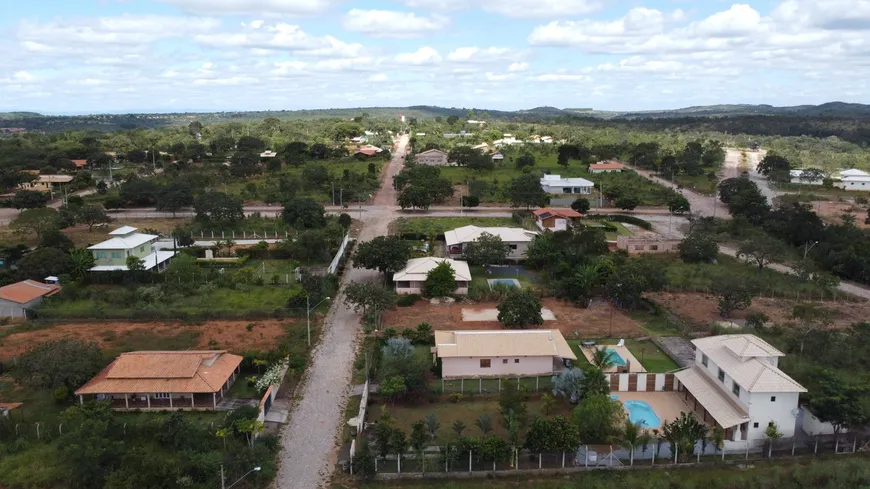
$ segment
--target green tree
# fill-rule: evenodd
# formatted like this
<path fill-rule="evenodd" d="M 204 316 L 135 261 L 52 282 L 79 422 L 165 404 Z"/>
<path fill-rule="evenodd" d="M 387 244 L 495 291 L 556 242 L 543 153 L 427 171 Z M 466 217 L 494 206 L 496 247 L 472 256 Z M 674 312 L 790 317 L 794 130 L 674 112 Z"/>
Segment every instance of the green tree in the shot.
<path fill-rule="evenodd" d="M 817 387 L 811 390 L 809 398 L 808 406 L 813 415 L 823 422 L 831 423 L 834 429 L 835 434 L 839 434 L 844 429 L 865 426 L 870 418 L 870 414 L 867 410 L 866 395 L 869 389 L 866 385 L 847 383 L 832 371 L 825 369 L 819 371 L 816 375 L 815 383 Z"/>
<path fill-rule="evenodd" d="M 128 270 L 132 272 L 141 271 L 145 269 L 145 263 L 140 257 L 133 255 L 126 257 L 126 265 Z"/>
<path fill-rule="evenodd" d="M 464 422 L 460 420 L 456 420 L 452 425 L 451 428 L 456 434 L 457 438 L 461 438 L 463 430 L 464 431 L 466 427 L 466 426 Z"/>
<path fill-rule="evenodd" d="M 13 196 L 10 202 L 12 207 L 19 209 L 33 209 L 45 207 L 50 199 L 50 194 L 47 192 L 32 190 L 18 190 Z"/>
<path fill-rule="evenodd" d="M 629 420 L 625 420 L 622 430 L 622 432 L 619 437 L 619 444 L 630 452 L 630 466 L 633 466 L 633 461 L 636 448 L 640 444 L 643 431 L 643 429 L 639 423 L 634 423 Z"/>
<path fill-rule="evenodd" d="M 765 436 L 768 440 L 768 458 L 771 458 L 773 445 L 779 439 L 783 437 L 783 433 L 779 430 L 777 424 L 774 422 L 770 422 L 764 432 Z"/>
<path fill-rule="evenodd" d="M 88 205 L 80 208 L 77 213 L 77 222 L 87 225 L 89 232 L 92 232 L 93 227 L 98 224 L 106 224 L 111 222 L 111 218 L 106 212 L 104 208 L 98 205 Z"/>
<path fill-rule="evenodd" d="M 57 248 L 39 248 L 27 254 L 18 264 L 18 277 L 23 280 L 28 279 L 41 281 L 48 276 L 57 276 L 71 272 L 72 267 L 72 260 L 69 254 Z"/>
<path fill-rule="evenodd" d="M 681 215 L 691 210 L 691 205 L 687 198 L 682 195 L 677 194 L 672 197 L 668 200 L 668 208 L 671 213 Z"/>
<path fill-rule="evenodd" d="M 84 277 L 95 264 L 94 256 L 88 249 L 75 249 L 70 254 L 71 264 L 70 273 L 74 276 L 72 277 L 80 278 Z"/>
<path fill-rule="evenodd" d="M 534 294 L 526 290 L 516 289 L 510 291 L 501 301 L 497 306 L 498 312 L 498 319 L 505 327 L 513 329 L 524 329 L 529 326 L 539 325 L 543 324 L 543 318 L 541 314 L 541 301 Z"/>
<path fill-rule="evenodd" d="M 485 267 L 489 265 L 503 262 L 510 253 L 510 246 L 502 240 L 500 236 L 491 234 L 483 231 L 477 239 L 466 245 L 463 251 L 464 258 L 470 263 L 474 265 L 481 265 Z"/>
<path fill-rule="evenodd" d="M 743 278 L 733 277 L 724 277 L 713 283 L 713 291 L 718 299 L 718 306 L 720 314 L 723 318 L 728 318 L 733 311 L 745 309 L 751 305 L 753 296 L 753 291 Z"/>
<path fill-rule="evenodd" d="M 692 232 L 683 239 L 678 246 L 680 257 L 684 262 L 691 263 L 710 263 L 718 257 L 719 246 L 715 239 L 710 235 L 698 232 Z"/>
<path fill-rule="evenodd" d="M 379 236 L 369 242 L 358 243 L 354 257 L 354 267 L 377 270 L 383 274 L 391 274 L 405 267 L 411 256 L 411 246 L 405 241 L 396 236 Z"/>
<path fill-rule="evenodd" d="M 584 379 L 582 385 L 581 385 L 580 396 L 581 401 L 597 395 L 608 395 L 610 391 L 610 384 L 602 369 L 593 366 L 589 366 L 584 369 Z"/>
<path fill-rule="evenodd" d="M 610 441 L 613 437 L 618 435 L 627 417 L 621 402 L 610 398 L 609 394 L 600 394 L 588 397 L 577 406 L 572 413 L 573 419 L 577 427 L 581 441 L 587 444 L 604 443 Z"/>
<path fill-rule="evenodd" d="M 616 269 L 608 278 L 605 285 L 605 292 L 608 297 L 622 308 L 632 309 L 636 308 L 640 302 L 643 293 L 659 291 L 666 285 L 667 281 L 664 262 L 648 257 L 636 259 L 630 259 Z"/>
<path fill-rule="evenodd" d="M 397 296 L 394 291 L 379 284 L 368 282 L 351 282 L 345 288 L 345 302 L 348 306 L 352 306 L 357 312 L 361 311 L 364 316 L 371 314 L 375 315 L 378 319 L 378 324 L 380 324 L 380 316 L 383 311 L 393 308 L 397 300 Z"/>
<path fill-rule="evenodd" d="M 734 196 L 752 188 L 757 188 L 754 183 L 747 178 L 743 177 L 736 177 L 723 180 L 717 186 L 720 201 L 726 204 L 730 204 Z"/>
<path fill-rule="evenodd" d="M 56 248 L 68 253 L 75 247 L 73 241 L 64 233 L 60 229 L 52 228 L 43 231 L 40 237 L 38 247 L 43 248 Z"/>
<path fill-rule="evenodd" d="M 706 436 L 707 428 L 704 424 L 699 422 L 693 413 L 682 412 L 678 418 L 670 422 L 663 422 L 661 430 L 663 438 L 669 442 L 673 450 L 676 450 L 678 456 L 681 460 L 686 461 L 690 459 L 695 448 L 696 442 Z"/>
<path fill-rule="evenodd" d="M 428 272 L 424 284 L 423 293 L 430 297 L 444 297 L 453 294 L 456 290 L 456 281 L 455 272 L 450 263 L 445 261 L 440 263 Z"/>
<path fill-rule="evenodd" d="M 175 182 L 161 189 L 157 195 L 156 208 L 159 211 L 171 212 L 174 218 L 176 216 L 176 212 L 183 208 L 194 205 L 194 198 L 192 189 L 190 185 L 184 182 Z"/>
<path fill-rule="evenodd" d="M 784 243 L 776 239 L 759 232 L 754 232 L 749 235 L 739 246 L 736 254 L 737 258 L 742 258 L 748 263 L 755 265 L 760 271 L 766 266 L 776 260 L 781 258 L 786 252 Z"/>
<path fill-rule="evenodd" d="M 221 192 L 206 192 L 196 198 L 194 204 L 197 219 L 210 222 L 231 223 L 244 220 L 243 203 L 241 199 Z"/>
<path fill-rule="evenodd" d="M 518 157 L 516 161 L 516 167 L 522 169 L 527 167 L 531 167 L 535 166 L 536 162 L 535 158 L 532 154 L 528 153 L 524 153 Z"/>
<path fill-rule="evenodd" d="M 294 198 L 285 203 L 283 208 L 282 219 L 289 225 L 304 229 L 321 228 L 325 226 L 327 222 L 324 207 L 318 203 L 314 199 L 306 198 Z"/>
<path fill-rule="evenodd" d="M 17 366 L 9 372 L 16 381 L 31 388 L 52 389 L 63 386 L 73 390 L 77 389 L 94 376 L 105 365 L 101 350 L 95 342 L 87 342 L 71 339 L 61 339 L 45 342 L 31 348 L 17 360 Z"/>
<path fill-rule="evenodd" d="M 587 213 L 590 209 L 591 205 L 589 200 L 581 197 L 576 199 L 571 205 L 571 209 L 579 213 L 583 214 Z"/>
<path fill-rule="evenodd" d="M 521 428 L 525 426 L 528 420 L 528 410 L 526 404 L 527 393 L 525 388 L 516 379 L 504 380 L 502 388 L 499 394 L 499 407 L 503 426 L 510 431 L 513 422 L 515 422 L 517 427 Z"/>
<path fill-rule="evenodd" d="M 463 195 L 460 199 L 460 205 L 463 207 L 478 207 L 480 203 L 480 198 L 475 195 Z"/>
<path fill-rule="evenodd" d="M 530 173 L 521 175 L 513 179 L 509 184 L 506 192 L 512 207 L 517 207 L 524 206 L 527 208 L 534 206 L 546 206 L 549 202 L 549 198 L 542 188 L 539 179 L 536 175 Z"/>
<path fill-rule="evenodd" d="M 417 454 L 418 459 L 421 461 L 421 471 L 425 473 L 426 469 L 425 464 L 424 452 L 429 436 L 427 432 L 425 421 L 417 421 L 412 424 L 409 442 L 410 447 L 414 449 Z"/>
<path fill-rule="evenodd" d="M 539 417 L 534 419 L 526 435 L 525 448 L 534 453 L 568 452 L 574 453 L 582 442 L 578 427 L 568 419 L 563 416 L 556 416 L 552 418 Z"/>
<path fill-rule="evenodd" d="M 615 204 L 618 208 L 626 210 L 633 210 L 642 203 L 639 198 L 633 195 L 626 195 L 620 197 L 616 199 Z"/>
<path fill-rule="evenodd" d="M 472 149 L 471 146 L 461 145 L 455 147 L 448 152 L 448 161 L 455 162 L 457 166 L 465 167 L 469 166 L 469 164 L 474 158 L 480 154 L 477 150 Z"/>
<path fill-rule="evenodd" d="M 431 439 L 435 438 L 440 427 L 440 423 L 437 419 L 436 414 L 429 414 L 425 417 L 426 429 Z"/>
<path fill-rule="evenodd" d="M 605 348 L 596 347 L 592 355 L 591 363 L 594 367 L 599 369 L 603 371 L 614 366 L 614 360 L 610 352 Z"/>
<path fill-rule="evenodd" d="M 349 214 L 345 213 L 343 213 L 339 215 L 338 222 L 345 230 L 349 229 L 352 223 L 352 218 Z"/>
<path fill-rule="evenodd" d="M 787 172 L 792 169 L 791 163 L 786 159 L 774 153 L 768 153 L 759 163 L 756 168 L 756 171 L 766 176 L 773 172 Z"/>
<path fill-rule="evenodd" d="M 558 375 L 553 377 L 553 389 L 552 391 L 554 396 L 563 397 L 573 404 L 579 402 L 581 391 L 585 377 L 585 375 L 581 369 L 574 367 L 561 371 Z"/>
<path fill-rule="evenodd" d="M 430 189 L 419 185 L 411 185 L 402 189 L 402 190 L 396 200 L 402 209 L 413 208 L 417 208 L 425 210 L 429 208 L 434 202 L 434 198 Z"/>
<path fill-rule="evenodd" d="M 391 402 L 395 402 L 396 399 L 407 393 L 407 388 L 403 376 L 396 375 L 385 380 L 379 384 L 379 393 L 389 398 Z"/>
<path fill-rule="evenodd" d="M 38 209 L 29 209 L 21 212 L 10 224 L 10 228 L 17 234 L 26 235 L 35 234 L 38 239 L 42 232 L 48 229 L 55 229 L 58 227 L 59 215 L 57 210 L 49 208 L 42 208 Z"/>

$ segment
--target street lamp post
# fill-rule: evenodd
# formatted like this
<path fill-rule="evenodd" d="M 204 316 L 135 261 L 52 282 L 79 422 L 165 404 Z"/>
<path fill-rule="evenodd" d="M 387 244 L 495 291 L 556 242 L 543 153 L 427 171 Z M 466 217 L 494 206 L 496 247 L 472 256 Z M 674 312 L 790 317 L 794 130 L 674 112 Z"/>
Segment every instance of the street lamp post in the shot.
<path fill-rule="evenodd" d="M 222 463 L 221 466 L 221 489 L 229 489 L 231 488 L 240 482 L 251 473 L 256 472 L 261 470 L 260 466 L 255 467 L 249 471 L 240 478 L 228 486 L 226 486 L 225 481 L 224 468 Z"/>
<path fill-rule="evenodd" d="M 814 241 L 812 245 L 809 245 L 809 242 L 805 243 L 805 251 L 803 257 L 804 260 L 806 260 L 809 249 L 810 250 L 816 245 L 818 244 L 818 241 Z"/>
<path fill-rule="evenodd" d="M 310 319 L 310 313 L 313 308 L 310 305 L 310 296 L 306 296 L 306 305 L 307 305 L 306 309 L 307 315 L 307 336 L 308 346 L 311 347 L 311 342 Z M 330 300 L 330 297 L 326 297 L 317 303 L 314 307 L 315 308 L 325 301 Z"/>

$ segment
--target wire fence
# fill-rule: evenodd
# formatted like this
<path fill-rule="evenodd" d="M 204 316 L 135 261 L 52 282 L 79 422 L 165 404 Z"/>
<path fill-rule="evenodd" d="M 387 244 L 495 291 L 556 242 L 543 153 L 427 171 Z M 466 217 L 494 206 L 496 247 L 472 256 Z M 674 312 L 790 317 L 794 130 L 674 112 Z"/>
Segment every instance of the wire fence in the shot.
<path fill-rule="evenodd" d="M 531 377 L 479 378 L 475 379 L 457 379 L 449 380 L 441 379 L 433 381 L 430 387 L 433 392 L 446 395 L 453 394 L 485 394 L 500 393 L 507 385 L 515 386 L 520 385 L 526 392 L 552 391 L 552 376 L 535 376 Z"/>
<path fill-rule="evenodd" d="M 834 289 L 802 290 L 798 288 L 765 288 L 755 291 L 754 296 L 760 298 L 780 299 L 798 301 L 827 301 L 847 303 L 860 303 L 867 302 L 867 299 Z M 684 286 L 669 284 L 664 287 L 664 292 L 671 293 L 696 293 L 708 295 L 715 295 L 714 287 L 708 286 L 699 287 L 690 285 Z"/>

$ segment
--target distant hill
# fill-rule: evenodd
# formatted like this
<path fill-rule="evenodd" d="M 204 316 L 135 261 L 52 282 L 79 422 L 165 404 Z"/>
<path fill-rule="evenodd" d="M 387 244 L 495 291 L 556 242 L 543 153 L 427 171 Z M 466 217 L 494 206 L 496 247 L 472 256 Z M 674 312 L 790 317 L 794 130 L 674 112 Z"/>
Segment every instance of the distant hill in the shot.
<path fill-rule="evenodd" d="M 506 111 L 477 108 L 465 108 L 429 106 L 424 105 L 405 107 L 375 107 L 281 111 L 251 111 L 196 113 L 134 114 L 100 114 L 77 116 L 60 116 L 44 115 L 32 112 L 12 112 L 0 113 L 0 127 L 21 127 L 34 131 L 54 132 L 68 130 L 86 130 L 109 131 L 184 125 L 196 120 L 206 124 L 215 123 L 260 121 L 268 117 L 283 119 L 309 119 L 326 118 L 349 119 L 366 114 L 374 118 L 395 118 L 401 114 L 409 118 L 428 119 L 453 116 L 465 118 L 471 110 L 476 119 L 494 119 L 543 121 L 561 118 L 592 118 L 616 120 L 638 120 L 700 118 L 721 118 L 747 116 L 784 116 L 801 117 L 870 118 L 870 105 L 839 102 L 831 102 L 826 104 L 779 107 L 768 105 L 731 104 L 686 107 L 681 109 L 652 111 L 609 111 L 590 108 L 560 108 L 545 106 L 515 111 Z"/>

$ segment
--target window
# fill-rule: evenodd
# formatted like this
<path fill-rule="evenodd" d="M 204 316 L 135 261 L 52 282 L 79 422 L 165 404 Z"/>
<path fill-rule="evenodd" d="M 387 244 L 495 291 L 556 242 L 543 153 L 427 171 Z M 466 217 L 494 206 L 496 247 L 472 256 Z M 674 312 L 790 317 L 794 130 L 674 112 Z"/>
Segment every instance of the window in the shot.
<path fill-rule="evenodd" d="M 170 393 L 155 393 L 154 397 L 157 399 L 167 399 L 170 397 Z"/>
<path fill-rule="evenodd" d="M 572 188 L 568 187 L 570 188 L 563 188 L 563 193 L 572 193 Z"/>
<path fill-rule="evenodd" d="M 96 254 L 96 258 L 98 259 L 102 259 L 106 258 L 106 253 L 104 252 L 97 252 Z"/>
<path fill-rule="evenodd" d="M 753 423 L 753 428 L 757 428 L 759 427 L 759 423 L 755 422 L 757 423 Z"/>
<path fill-rule="evenodd" d="M 651 250 L 649 251 L 657 251 L 658 249 L 658 245 L 651 245 L 649 249 Z"/>
<path fill-rule="evenodd" d="M 770 401 L 771 402 L 776 402 L 776 396 L 771 396 Z"/>
<path fill-rule="evenodd" d="M 113 252 L 112 251 L 111 256 L 114 259 L 118 259 L 122 258 L 122 256 L 121 252 Z"/>
<path fill-rule="evenodd" d="M 510 250 L 517 250 L 517 245 L 513 244 L 509 245 Z"/>
<path fill-rule="evenodd" d="M 489 359 L 480 359 L 480 368 L 490 368 L 491 366 L 491 360 Z"/>
<path fill-rule="evenodd" d="M 738 384 L 734 383 L 733 382 L 732 388 L 732 392 L 735 396 L 739 397 L 740 395 L 740 387 Z"/>
<path fill-rule="evenodd" d="M 776 424 L 772 421 L 771 421 L 768 423 L 768 427 L 771 427 L 775 425 Z"/>
<path fill-rule="evenodd" d="M 397 288 L 402 289 L 410 288 L 410 281 L 400 281 L 396 283 Z"/>
<path fill-rule="evenodd" d="M 504 359 L 502 360 L 503 364 L 507 364 L 508 363 L 508 359 Z"/>
<path fill-rule="evenodd" d="M 701 363 L 706 367 L 708 367 L 708 357 L 704 354 L 702 354 L 702 358 Z"/>
<path fill-rule="evenodd" d="M 718 370 L 718 380 L 724 383 L 725 379 L 725 375 L 724 371 L 720 368 Z"/>
<path fill-rule="evenodd" d="M 640 251 L 644 250 L 644 245 L 640 244 L 642 245 L 635 245 L 634 248 L 636 251 Z"/>
<path fill-rule="evenodd" d="M 520 362 L 520 359 L 514 359 L 514 363 L 517 364 Z"/>
<path fill-rule="evenodd" d="M 145 248 L 144 246 L 141 246 L 139 249 L 140 252 L 144 252 Z"/>

